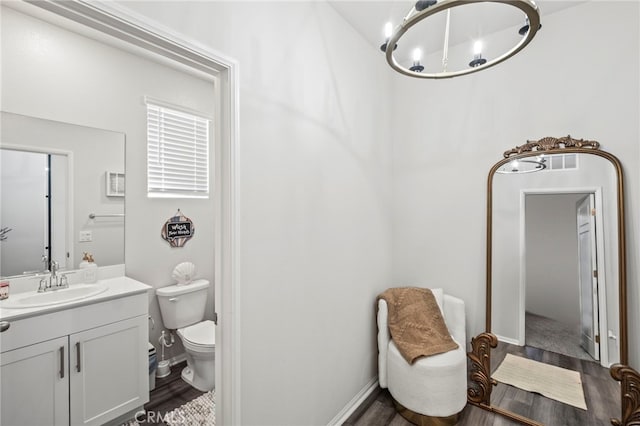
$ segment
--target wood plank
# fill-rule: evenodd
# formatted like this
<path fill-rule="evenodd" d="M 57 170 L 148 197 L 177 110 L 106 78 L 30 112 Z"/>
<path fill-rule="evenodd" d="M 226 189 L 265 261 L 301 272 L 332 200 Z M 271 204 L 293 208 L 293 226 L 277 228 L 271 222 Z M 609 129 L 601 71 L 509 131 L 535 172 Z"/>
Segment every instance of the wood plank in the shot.
<path fill-rule="evenodd" d="M 144 407 L 147 412 L 147 419 L 150 420 L 143 423 L 144 425 L 167 426 L 161 419 L 168 413 L 205 393 L 194 388 L 182 380 L 181 375 L 181 371 L 186 365 L 186 361 L 171 367 L 171 374 L 164 378 L 156 378 L 156 386 L 154 390 L 150 392 L 150 401 Z"/>

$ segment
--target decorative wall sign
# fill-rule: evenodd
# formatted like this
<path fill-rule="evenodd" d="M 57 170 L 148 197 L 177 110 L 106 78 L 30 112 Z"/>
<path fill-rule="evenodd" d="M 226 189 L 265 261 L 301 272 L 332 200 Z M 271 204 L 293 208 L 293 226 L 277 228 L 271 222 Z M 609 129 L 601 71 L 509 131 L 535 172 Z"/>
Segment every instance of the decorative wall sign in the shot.
<path fill-rule="evenodd" d="M 192 221 L 181 213 L 179 208 L 175 215 L 168 220 L 163 226 L 161 233 L 162 238 L 169 242 L 172 247 L 183 247 L 189 239 L 194 235 L 195 229 Z"/>

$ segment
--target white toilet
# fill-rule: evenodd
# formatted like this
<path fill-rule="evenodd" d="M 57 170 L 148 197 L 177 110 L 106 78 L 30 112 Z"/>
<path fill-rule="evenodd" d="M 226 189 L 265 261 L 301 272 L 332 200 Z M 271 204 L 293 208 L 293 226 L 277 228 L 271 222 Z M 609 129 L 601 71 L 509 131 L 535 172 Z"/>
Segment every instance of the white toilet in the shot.
<path fill-rule="evenodd" d="M 170 329 L 176 329 L 186 351 L 187 365 L 183 370 L 181 375 L 184 381 L 200 391 L 209 391 L 214 389 L 215 383 L 215 323 L 210 320 L 203 321 L 207 297 L 207 290 L 209 286 L 209 281 L 201 279 L 182 285 L 173 285 L 157 289 L 156 293 L 158 297 L 162 318 L 165 326 Z"/>

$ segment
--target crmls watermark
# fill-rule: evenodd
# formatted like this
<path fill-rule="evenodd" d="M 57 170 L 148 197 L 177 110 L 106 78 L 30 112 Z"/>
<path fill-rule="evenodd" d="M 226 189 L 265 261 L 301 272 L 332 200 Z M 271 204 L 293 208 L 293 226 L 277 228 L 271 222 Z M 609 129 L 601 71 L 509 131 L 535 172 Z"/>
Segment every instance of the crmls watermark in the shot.
<path fill-rule="evenodd" d="M 163 412 L 141 410 L 136 413 L 134 419 L 137 422 L 141 424 L 148 423 L 152 424 L 163 423 L 161 422 L 172 424 L 185 424 L 187 419 L 182 410 L 177 410 L 161 413 Z"/>

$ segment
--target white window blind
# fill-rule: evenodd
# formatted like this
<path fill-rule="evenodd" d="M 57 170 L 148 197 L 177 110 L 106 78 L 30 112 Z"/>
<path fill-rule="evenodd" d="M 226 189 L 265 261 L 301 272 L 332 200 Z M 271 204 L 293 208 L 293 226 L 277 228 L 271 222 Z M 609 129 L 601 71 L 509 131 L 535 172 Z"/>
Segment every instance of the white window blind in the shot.
<path fill-rule="evenodd" d="M 208 197 L 209 187 L 209 120 L 203 117 L 147 101 L 147 140 L 148 146 L 147 153 L 148 197 L 186 197 L 201 198 Z"/>

